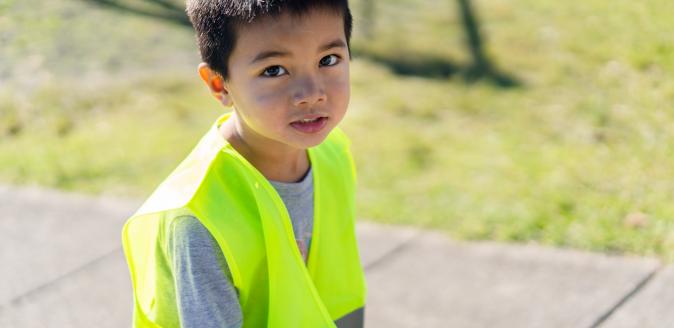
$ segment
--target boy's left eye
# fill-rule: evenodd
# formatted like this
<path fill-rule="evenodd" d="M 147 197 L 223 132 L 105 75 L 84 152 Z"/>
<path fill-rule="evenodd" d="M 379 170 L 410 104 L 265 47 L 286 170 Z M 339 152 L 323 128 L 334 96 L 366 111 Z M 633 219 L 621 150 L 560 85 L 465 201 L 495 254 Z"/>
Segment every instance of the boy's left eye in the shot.
<path fill-rule="evenodd" d="M 339 57 L 335 55 L 330 55 L 323 57 L 320 61 L 320 65 L 323 66 L 332 66 L 338 63 L 339 59 Z"/>

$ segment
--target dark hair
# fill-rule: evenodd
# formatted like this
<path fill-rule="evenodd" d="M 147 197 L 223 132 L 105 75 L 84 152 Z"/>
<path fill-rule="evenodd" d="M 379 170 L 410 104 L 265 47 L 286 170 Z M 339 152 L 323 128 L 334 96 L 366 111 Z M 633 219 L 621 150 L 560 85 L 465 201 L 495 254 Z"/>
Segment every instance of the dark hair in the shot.
<path fill-rule="evenodd" d="M 196 37 L 202 60 L 224 78 L 228 79 L 228 69 L 227 64 L 236 42 L 236 27 L 253 21 L 261 16 L 277 16 L 283 13 L 289 13 L 295 15 L 302 15 L 316 8 L 323 8 L 335 10 L 343 15 L 344 25 L 344 31 L 348 46 L 350 41 L 352 26 L 352 19 L 347 0 L 186 0 L 186 7 L 187 14 L 196 32 Z"/>

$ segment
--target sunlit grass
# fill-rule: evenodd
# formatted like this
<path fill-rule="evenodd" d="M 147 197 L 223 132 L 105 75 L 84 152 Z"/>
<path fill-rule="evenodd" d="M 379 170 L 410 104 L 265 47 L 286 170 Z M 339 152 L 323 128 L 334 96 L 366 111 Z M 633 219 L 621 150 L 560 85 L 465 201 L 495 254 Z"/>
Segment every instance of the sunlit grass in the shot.
<path fill-rule="evenodd" d="M 522 80 L 524 86 L 508 90 L 485 83 L 466 84 L 453 78 L 448 81 L 397 76 L 365 60 L 354 62 L 354 99 L 346 128 L 353 138 L 371 141 L 354 143 L 361 173 L 360 213 L 367 218 L 445 229 L 456 238 L 533 242 L 611 252 L 659 255 L 672 260 L 674 241 L 674 207 L 669 204 L 674 192 L 672 166 L 673 115 L 671 108 L 674 85 L 664 74 L 672 69 L 672 36 L 661 32 L 673 26 L 662 13 L 673 5 L 664 1 L 644 3 L 595 1 L 579 6 L 549 1 L 488 1 L 476 6 L 488 39 L 487 51 L 500 69 Z M 438 49 L 459 66 L 471 63 L 456 47 L 461 36 L 458 21 L 445 30 L 431 24 L 418 24 L 402 43 L 387 43 L 394 35 L 430 15 L 448 16 L 446 5 L 428 1 L 405 1 L 417 6 L 389 7 L 386 17 L 403 25 L 389 31 L 386 21 L 377 24 L 380 39 L 366 46 L 392 56 L 437 53 Z"/>

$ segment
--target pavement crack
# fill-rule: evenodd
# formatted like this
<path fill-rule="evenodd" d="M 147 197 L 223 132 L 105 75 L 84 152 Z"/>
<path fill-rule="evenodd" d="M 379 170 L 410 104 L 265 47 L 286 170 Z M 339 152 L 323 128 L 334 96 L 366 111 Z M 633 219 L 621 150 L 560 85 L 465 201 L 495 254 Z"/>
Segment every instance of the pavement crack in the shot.
<path fill-rule="evenodd" d="M 58 284 L 71 276 L 82 272 L 91 267 L 96 265 L 121 251 L 121 247 L 117 247 L 111 251 L 107 252 L 88 262 L 55 278 L 37 286 L 27 291 L 22 294 L 11 299 L 3 304 L 0 304 L 0 312 L 3 312 L 7 308 L 18 305 L 26 299 L 38 294 L 43 291 L 48 289 L 53 286 Z"/>
<path fill-rule="evenodd" d="M 589 328 L 595 328 L 599 327 L 612 315 L 625 304 L 631 299 L 647 285 L 665 266 L 661 265 L 653 271 L 643 279 L 628 293 L 613 306 L 605 313 L 596 320 Z"/>
<path fill-rule="evenodd" d="M 390 250 L 384 254 L 376 260 L 364 266 L 364 271 L 368 272 L 379 266 L 380 266 L 393 258 L 397 255 L 402 252 L 410 246 L 417 238 L 423 234 L 423 232 L 419 232 L 414 235 L 410 237 L 406 240 Z"/>

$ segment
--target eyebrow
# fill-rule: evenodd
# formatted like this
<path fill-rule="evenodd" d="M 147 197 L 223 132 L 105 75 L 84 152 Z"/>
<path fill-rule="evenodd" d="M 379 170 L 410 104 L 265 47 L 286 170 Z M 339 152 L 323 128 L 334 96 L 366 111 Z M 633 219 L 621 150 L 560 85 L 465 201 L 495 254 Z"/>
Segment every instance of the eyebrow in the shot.
<path fill-rule="evenodd" d="M 337 39 L 324 45 L 319 48 L 319 52 L 321 52 L 334 48 L 347 48 L 347 46 L 344 41 L 340 39 Z"/>
<path fill-rule="evenodd" d="M 290 52 L 286 51 L 272 50 L 267 51 L 263 51 L 258 54 L 251 60 L 250 64 L 254 64 L 261 61 L 271 58 L 278 57 L 285 57 L 290 56 Z M 347 48 L 347 46 L 343 40 L 337 39 L 319 47 L 319 52 L 327 51 L 327 50 L 335 48 Z"/>

